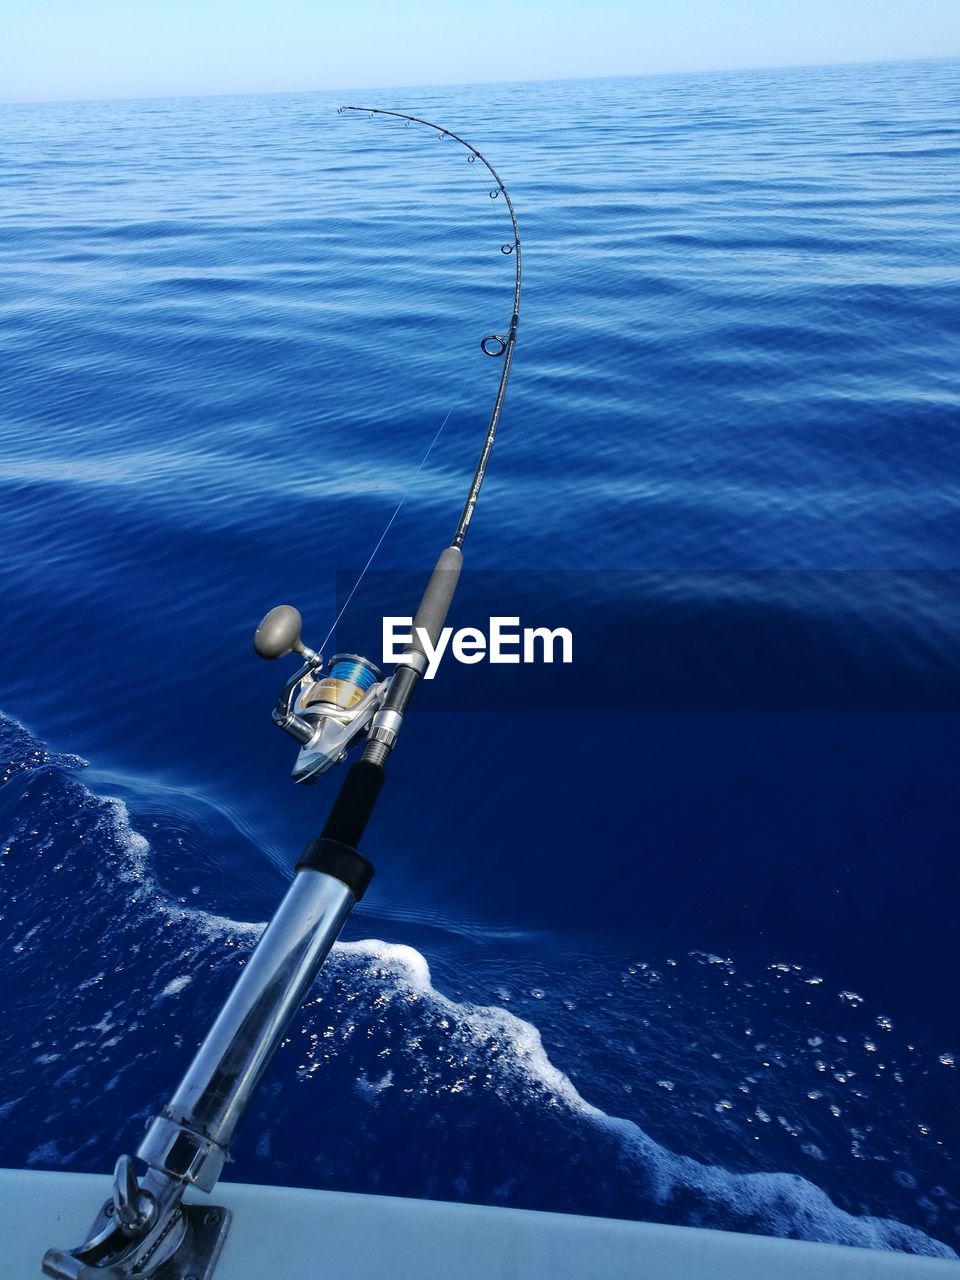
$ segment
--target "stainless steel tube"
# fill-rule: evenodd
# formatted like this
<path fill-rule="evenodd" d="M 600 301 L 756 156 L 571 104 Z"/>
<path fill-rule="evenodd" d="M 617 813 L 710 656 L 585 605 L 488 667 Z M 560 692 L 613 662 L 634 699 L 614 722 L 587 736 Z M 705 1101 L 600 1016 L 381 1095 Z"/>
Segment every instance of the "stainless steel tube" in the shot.
<path fill-rule="evenodd" d="M 173 1170 L 169 1161 L 172 1131 L 183 1128 L 215 1145 L 224 1154 L 263 1074 L 289 1024 L 306 995 L 355 901 L 352 891 L 338 879 L 323 872 L 306 869 L 300 871 L 258 943 L 233 990 L 169 1103 L 147 1134 L 137 1154 L 150 1165 L 181 1175 L 203 1187 L 216 1181 L 218 1169 L 200 1170 L 207 1160 L 199 1157 L 190 1172 Z M 222 1166 L 221 1157 L 210 1163 Z"/>

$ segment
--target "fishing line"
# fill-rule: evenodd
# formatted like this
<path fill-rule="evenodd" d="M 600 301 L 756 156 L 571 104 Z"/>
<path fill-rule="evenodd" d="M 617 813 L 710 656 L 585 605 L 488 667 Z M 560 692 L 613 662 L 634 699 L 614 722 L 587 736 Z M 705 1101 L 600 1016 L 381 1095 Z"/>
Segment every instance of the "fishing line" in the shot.
<path fill-rule="evenodd" d="M 475 371 L 472 367 L 466 374 L 452 403 L 414 473 L 408 482 L 395 509 L 389 518 L 380 536 L 323 641 L 318 652 L 323 653 L 382 545 L 418 479 L 451 416 L 459 403 L 468 384 L 472 379 Z"/>

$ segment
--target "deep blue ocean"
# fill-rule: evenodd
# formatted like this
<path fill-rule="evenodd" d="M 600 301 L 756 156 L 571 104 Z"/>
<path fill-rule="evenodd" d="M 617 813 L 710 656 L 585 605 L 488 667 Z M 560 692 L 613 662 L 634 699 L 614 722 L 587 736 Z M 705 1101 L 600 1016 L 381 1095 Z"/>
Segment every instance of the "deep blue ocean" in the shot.
<path fill-rule="evenodd" d="M 573 633 L 602 632 L 574 679 L 541 668 L 534 697 L 487 664 L 441 674 L 418 692 L 363 847 L 379 872 L 281 1049 L 236 1145 L 230 1178 L 686 1223 L 930 1253 L 960 1251 L 960 1134 L 957 761 L 960 532 L 960 63 L 924 63 L 371 92 L 365 104 L 411 112 L 461 132 L 487 155 L 509 188 L 521 223 L 525 280 L 519 340 L 498 443 L 465 550 L 464 586 L 504 582 L 493 606 L 508 615 L 539 574 L 569 575 Z M 339 775 L 303 790 L 288 780 L 296 749 L 268 719 L 288 664 L 257 661 L 252 629 L 273 603 L 297 603 L 315 645 L 333 622 L 336 585 L 362 566 L 405 491 L 374 568 L 419 577 L 452 534 L 500 374 L 478 341 L 509 323 L 513 267 L 506 210 L 456 144 L 396 121 L 336 115 L 344 95 L 316 94 L 9 106 L 0 112 L 0 534 L 3 616 L 0 746 L 0 1165 L 107 1171 L 169 1095 L 333 799 Z M 356 607 L 377 616 L 376 574 Z M 379 634 L 343 634 L 376 658 Z M 418 476 L 418 463 L 452 405 L 449 422 Z"/>

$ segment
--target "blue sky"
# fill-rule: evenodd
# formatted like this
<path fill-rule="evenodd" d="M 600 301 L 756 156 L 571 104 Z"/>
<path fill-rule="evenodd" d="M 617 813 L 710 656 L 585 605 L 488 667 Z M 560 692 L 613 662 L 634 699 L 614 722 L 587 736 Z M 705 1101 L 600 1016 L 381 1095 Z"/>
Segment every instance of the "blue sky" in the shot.
<path fill-rule="evenodd" d="M 960 0 L 579 0 L 575 5 L 559 0 L 340 0 L 3 0 L 0 99 L 11 101 L 333 89 L 617 75 L 960 55 Z"/>

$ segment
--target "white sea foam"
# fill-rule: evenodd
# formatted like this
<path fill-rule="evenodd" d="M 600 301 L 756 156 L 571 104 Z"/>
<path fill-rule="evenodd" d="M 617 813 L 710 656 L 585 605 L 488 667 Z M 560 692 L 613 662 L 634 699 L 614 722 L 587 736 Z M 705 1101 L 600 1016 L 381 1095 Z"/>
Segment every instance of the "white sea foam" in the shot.
<path fill-rule="evenodd" d="M 356 981 L 358 974 L 392 1001 L 406 1002 L 461 1050 L 465 1047 L 483 1059 L 493 1089 L 514 1096 L 519 1089 L 527 1104 L 565 1111 L 572 1122 L 592 1128 L 603 1141 L 613 1141 L 621 1162 L 633 1170 L 654 1202 L 665 1206 L 673 1197 L 693 1194 L 729 1210 L 732 1218 L 756 1223 L 772 1234 L 954 1256 L 951 1250 L 915 1229 L 889 1219 L 850 1215 L 836 1206 L 823 1190 L 798 1175 L 783 1173 L 737 1174 L 673 1152 L 658 1144 L 633 1121 L 609 1115 L 586 1100 L 570 1079 L 550 1061 L 537 1028 L 504 1008 L 454 1002 L 434 987 L 426 958 L 410 946 L 369 940 L 336 944 L 325 973 Z M 165 933 L 176 925 L 175 949 L 183 943 L 180 960 L 194 950 L 197 942 L 227 941 L 248 950 L 265 927 L 262 923 L 239 922 L 170 900 L 153 877 L 147 840 L 133 829 L 124 802 L 114 798 L 92 797 L 99 810 L 107 848 L 116 855 L 109 872 L 134 890 L 128 902 L 143 912 L 164 917 Z M 389 1069 L 378 1079 L 358 1078 L 357 1091 L 369 1101 L 390 1098 L 394 1077 Z M 191 981 L 180 967 L 159 995 L 174 999 Z M 57 1155 L 50 1145 L 31 1154 L 33 1161 L 50 1162 Z M 462 1068 L 469 1075 L 469 1061 Z"/>
<path fill-rule="evenodd" d="M 161 998 L 178 994 L 181 991 L 192 982 L 192 975 L 180 975 L 169 981 L 159 994 Z"/>
<path fill-rule="evenodd" d="M 426 957 L 407 946 L 368 940 L 337 945 L 339 957 L 363 960 L 372 981 L 388 981 L 419 994 L 437 1012 L 481 1043 L 497 1042 L 507 1051 L 497 1059 L 504 1076 L 515 1074 L 555 1105 L 562 1105 L 584 1122 L 616 1137 L 622 1150 L 650 1180 L 655 1200 L 662 1204 L 684 1190 L 698 1191 L 743 1218 L 762 1221 L 771 1233 L 813 1240 L 825 1240 L 884 1249 L 907 1247 L 929 1252 L 932 1241 L 922 1232 L 889 1219 L 851 1215 L 836 1206 L 822 1189 L 798 1175 L 786 1173 L 737 1174 L 672 1152 L 656 1143 L 635 1122 L 608 1115 L 585 1100 L 567 1076 L 555 1067 L 545 1052 L 538 1029 L 505 1009 L 453 1002 L 433 986 Z M 956 1256 L 945 1245 L 935 1245 L 944 1256 Z"/>

